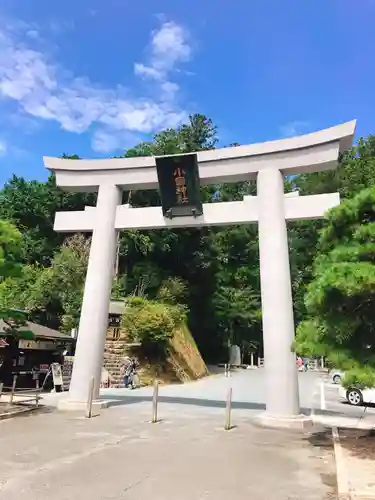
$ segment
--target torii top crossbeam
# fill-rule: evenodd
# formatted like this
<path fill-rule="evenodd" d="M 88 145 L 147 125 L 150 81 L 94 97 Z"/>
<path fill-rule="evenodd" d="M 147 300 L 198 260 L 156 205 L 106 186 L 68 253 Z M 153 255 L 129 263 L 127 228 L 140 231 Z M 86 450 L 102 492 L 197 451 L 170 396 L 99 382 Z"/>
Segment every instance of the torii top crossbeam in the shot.
<path fill-rule="evenodd" d="M 269 168 L 277 169 L 285 175 L 290 175 L 327 170 L 336 167 L 338 154 L 352 145 L 356 122 L 354 120 L 324 130 L 296 137 L 244 146 L 231 147 L 198 152 L 199 174 L 201 184 L 228 183 L 255 179 L 258 171 Z M 74 161 L 67 159 L 44 157 L 45 166 L 56 174 L 57 185 L 66 190 L 83 191 L 97 191 L 100 184 L 110 183 L 126 189 L 156 189 L 158 185 L 155 157 L 145 157 L 110 159 L 82 160 Z"/>

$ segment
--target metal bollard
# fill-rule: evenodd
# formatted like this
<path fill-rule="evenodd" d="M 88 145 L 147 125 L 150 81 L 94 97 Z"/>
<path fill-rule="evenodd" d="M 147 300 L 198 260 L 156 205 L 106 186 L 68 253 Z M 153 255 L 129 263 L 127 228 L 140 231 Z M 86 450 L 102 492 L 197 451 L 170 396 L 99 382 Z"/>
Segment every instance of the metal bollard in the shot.
<path fill-rule="evenodd" d="M 11 406 L 13 403 L 14 396 L 15 390 L 17 379 L 17 375 L 14 375 L 13 380 L 11 393 L 8 405 Z"/>
<path fill-rule="evenodd" d="M 39 381 L 37 378 L 36 383 L 36 406 L 38 409 L 39 403 Z"/>
<path fill-rule="evenodd" d="M 232 388 L 229 388 L 228 390 L 226 404 L 225 420 L 225 424 L 224 429 L 228 431 L 229 430 L 231 429 L 231 412 L 232 392 Z"/>
<path fill-rule="evenodd" d="M 0 400 L 2 395 L 3 389 L 3 383 L 0 383 Z"/>
<path fill-rule="evenodd" d="M 155 380 L 154 385 L 153 395 L 152 408 L 152 423 L 157 423 L 158 421 L 158 412 L 157 414 L 158 406 L 158 392 L 159 384 L 157 380 Z"/>
<path fill-rule="evenodd" d="M 226 364 L 225 363 L 224 368 L 225 377 L 228 377 L 228 364 Z"/>
<path fill-rule="evenodd" d="M 86 418 L 91 418 L 92 416 L 92 406 L 93 400 L 94 386 L 95 382 L 94 377 L 92 377 L 90 383 L 88 397 L 87 405 L 86 410 Z"/>

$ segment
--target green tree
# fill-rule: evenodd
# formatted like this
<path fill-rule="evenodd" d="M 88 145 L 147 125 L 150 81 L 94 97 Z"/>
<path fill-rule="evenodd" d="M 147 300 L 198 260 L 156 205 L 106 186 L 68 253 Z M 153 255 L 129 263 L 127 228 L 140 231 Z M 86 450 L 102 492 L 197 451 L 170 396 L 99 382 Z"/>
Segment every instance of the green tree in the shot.
<path fill-rule="evenodd" d="M 21 254 L 21 249 L 22 239 L 21 234 L 16 227 L 6 220 L 0 220 L 0 279 L 4 279 L 11 276 L 19 275 L 21 269 L 19 262 Z"/>
<path fill-rule="evenodd" d="M 35 320 L 53 327 L 58 327 L 67 332 L 78 325 L 81 307 L 90 243 L 83 235 L 78 234 L 66 240 L 59 251 L 55 253 L 50 267 L 43 267 L 32 265 L 23 266 L 20 277 L 9 277 L 0 284 L 0 305 L 9 308 L 19 308 L 28 312 Z"/>
<path fill-rule="evenodd" d="M 325 355 L 331 363 L 347 372 L 344 383 L 349 384 L 355 383 L 359 385 L 375 384 L 375 346 L 373 341 L 375 334 L 375 320 L 374 316 L 375 296 L 375 186 L 361 192 L 353 198 L 346 200 L 339 206 L 331 210 L 327 217 L 327 224 L 320 234 L 318 253 L 314 261 L 313 272 L 314 280 L 308 285 L 305 300 L 308 317 L 298 325 L 295 347 L 297 353 L 308 355 Z"/>
<path fill-rule="evenodd" d="M 96 194 L 74 193 L 65 192 L 56 187 L 55 176 L 51 173 L 47 182 L 33 181 L 27 181 L 21 177 L 13 176 L 11 180 L 5 185 L 0 193 L 0 218 L 9 220 L 18 228 L 22 235 L 21 262 L 29 264 L 49 265 L 55 252 L 63 242 L 65 237 L 63 234 L 55 232 L 53 228 L 56 211 L 84 210 L 85 205 L 95 205 Z"/>
<path fill-rule="evenodd" d="M 15 279 L 20 276 L 22 269 L 19 263 L 19 259 L 21 254 L 21 248 L 22 238 L 20 233 L 17 228 L 7 221 L 0 220 L 0 287 L 8 279 Z M 2 298 L 0 294 L 0 318 L 6 325 L 2 328 L 7 335 L 17 336 L 19 327 L 24 325 L 26 320 L 25 314 L 21 311 L 17 311 L 14 307 L 10 307 L 6 304 L 2 304 Z"/>
<path fill-rule="evenodd" d="M 338 192 L 342 200 L 353 197 L 364 189 L 375 185 L 375 136 L 370 135 L 366 138 L 360 138 L 357 144 L 340 156 L 337 169 L 318 173 L 300 175 L 289 181 L 289 188 L 298 189 L 302 195 Z M 304 296 L 306 292 L 306 288 L 313 278 L 313 262 L 318 250 L 319 232 L 325 225 L 325 220 L 317 220 L 313 221 L 302 221 L 289 224 L 289 236 L 290 256 L 294 302 L 295 318 L 297 323 L 303 320 L 307 314 L 304 302 Z"/>

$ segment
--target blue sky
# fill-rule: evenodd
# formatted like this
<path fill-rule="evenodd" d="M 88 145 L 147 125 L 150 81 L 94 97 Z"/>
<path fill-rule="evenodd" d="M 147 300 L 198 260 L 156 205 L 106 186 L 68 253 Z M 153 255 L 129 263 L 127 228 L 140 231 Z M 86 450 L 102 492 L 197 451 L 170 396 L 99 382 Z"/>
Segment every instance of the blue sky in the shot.
<path fill-rule="evenodd" d="M 357 136 L 375 133 L 374 113 L 375 79 L 375 0 L 309 0 L 264 0 L 260 2 L 212 0 L 136 0 L 66 0 L 59 2 L 48 0 L 2 0 L 0 6 L 0 183 L 5 182 L 13 173 L 29 178 L 46 178 L 42 155 L 58 156 L 65 152 L 90 158 L 116 155 L 159 130 L 180 123 L 189 113 L 200 112 L 212 118 L 219 128 L 221 145 L 236 141 L 243 144 L 268 140 L 309 132 L 357 118 Z"/>

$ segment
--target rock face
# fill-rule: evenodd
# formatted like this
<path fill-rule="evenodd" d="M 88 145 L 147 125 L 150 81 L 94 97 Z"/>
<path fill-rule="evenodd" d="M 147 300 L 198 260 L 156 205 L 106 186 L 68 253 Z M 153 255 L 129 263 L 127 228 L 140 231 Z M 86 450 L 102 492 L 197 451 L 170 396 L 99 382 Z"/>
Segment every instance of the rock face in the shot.
<path fill-rule="evenodd" d="M 208 371 L 192 336 L 188 329 L 184 326 L 176 332 L 169 342 L 166 359 L 163 363 L 151 364 L 145 361 L 140 358 L 140 366 L 137 372 L 139 379 L 140 385 L 149 385 L 156 377 L 161 383 L 184 382 L 197 379 L 202 377 L 208 375 Z M 102 371 L 102 387 L 109 387 L 120 388 L 124 387 L 122 373 L 122 369 L 125 361 L 125 357 L 133 355 L 134 344 L 129 344 L 126 339 L 120 337 L 115 339 L 112 331 L 108 331 L 104 355 L 104 363 Z"/>

